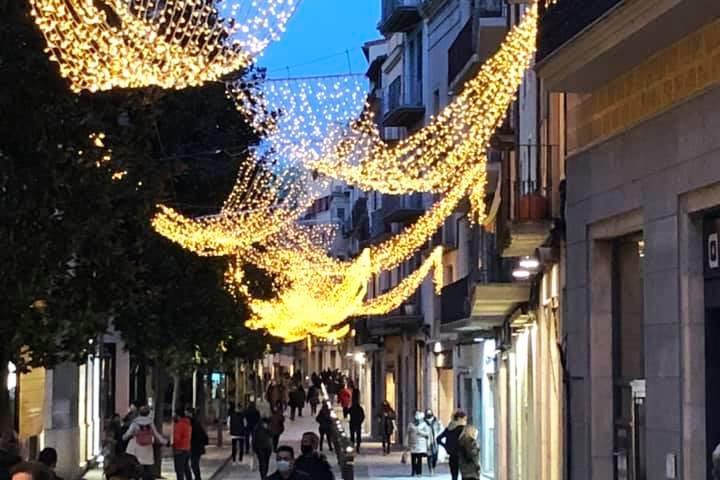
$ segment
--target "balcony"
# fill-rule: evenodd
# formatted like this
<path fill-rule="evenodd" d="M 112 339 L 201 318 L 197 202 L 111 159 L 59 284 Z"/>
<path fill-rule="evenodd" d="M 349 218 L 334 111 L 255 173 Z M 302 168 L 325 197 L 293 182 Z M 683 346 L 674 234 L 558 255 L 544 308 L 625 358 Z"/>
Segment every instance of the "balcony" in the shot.
<path fill-rule="evenodd" d="M 424 118 L 425 112 L 425 107 L 422 101 L 422 83 L 419 81 L 413 81 L 409 89 L 403 84 L 403 76 L 398 76 L 388 87 L 384 104 L 385 112 L 383 119 L 383 123 L 385 127 L 411 127 Z"/>
<path fill-rule="evenodd" d="M 586 93 L 594 90 L 648 59 L 655 53 L 675 43 L 714 19 L 720 17 L 720 3 L 716 0 L 664 0 L 642 1 L 604 0 L 560 0 L 543 13 L 540 24 L 537 70 L 548 90 Z"/>
<path fill-rule="evenodd" d="M 378 27 L 379 31 L 384 35 L 401 32 L 405 32 L 409 31 L 422 20 L 420 9 L 420 0 L 382 0 L 382 17 Z"/>
<path fill-rule="evenodd" d="M 424 212 L 423 198 L 422 194 L 415 193 L 406 195 L 383 195 L 382 203 L 385 222 L 392 223 L 399 223 L 412 222 L 421 216 Z"/>
<path fill-rule="evenodd" d="M 506 34 L 506 22 L 503 16 L 502 2 L 493 0 L 486 0 L 479 6 L 475 16 L 467 22 L 448 51 L 448 81 L 449 89 L 454 92 L 460 91 L 465 82 L 474 76 L 485 61 L 497 51 Z"/>
<path fill-rule="evenodd" d="M 516 283 L 499 281 L 487 282 L 474 282 L 469 276 L 443 288 L 441 295 L 441 333 L 462 333 L 486 331 L 502 326 L 508 316 L 521 304 L 529 301 L 530 285 L 526 283 Z"/>

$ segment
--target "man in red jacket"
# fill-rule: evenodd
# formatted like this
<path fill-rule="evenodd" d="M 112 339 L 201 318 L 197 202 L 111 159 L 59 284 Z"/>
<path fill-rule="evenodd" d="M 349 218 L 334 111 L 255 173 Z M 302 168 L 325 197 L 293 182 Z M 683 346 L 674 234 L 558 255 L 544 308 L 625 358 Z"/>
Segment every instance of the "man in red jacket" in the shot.
<path fill-rule="evenodd" d="M 352 392 L 346 384 L 338 394 L 338 400 L 343 410 L 343 416 L 347 419 L 349 415 L 352 402 Z"/>
<path fill-rule="evenodd" d="M 185 476 L 188 469 L 188 464 L 190 456 L 191 447 L 192 427 L 191 420 L 184 411 L 176 420 L 173 431 L 174 466 L 177 478 L 177 480 L 186 480 Z"/>

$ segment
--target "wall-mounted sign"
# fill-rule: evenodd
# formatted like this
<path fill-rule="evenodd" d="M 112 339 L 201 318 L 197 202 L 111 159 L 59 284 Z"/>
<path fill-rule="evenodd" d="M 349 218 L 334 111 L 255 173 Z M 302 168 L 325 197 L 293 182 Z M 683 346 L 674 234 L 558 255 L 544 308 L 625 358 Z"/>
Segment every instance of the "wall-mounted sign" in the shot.
<path fill-rule="evenodd" d="M 708 235 L 707 240 L 707 256 L 708 266 L 711 270 L 720 267 L 720 261 L 718 257 L 718 233 L 713 233 Z"/>

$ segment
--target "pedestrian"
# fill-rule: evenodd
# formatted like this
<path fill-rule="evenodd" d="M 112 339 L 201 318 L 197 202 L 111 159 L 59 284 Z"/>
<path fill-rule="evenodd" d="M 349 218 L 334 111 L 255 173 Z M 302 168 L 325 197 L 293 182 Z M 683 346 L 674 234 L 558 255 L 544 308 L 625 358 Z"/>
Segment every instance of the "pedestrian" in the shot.
<path fill-rule="evenodd" d="M 193 408 L 188 408 L 188 413 L 191 419 L 192 428 L 191 439 L 190 464 L 191 472 L 187 472 L 186 476 L 188 480 L 192 480 L 194 475 L 194 480 L 202 480 L 200 466 L 201 458 L 206 452 L 206 447 L 209 443 L 209 437 L 204 427 L 197 417 L 197 413 Z"/>
<path fill-rule="evenodd" d="M 439 451 L 439 446 L 437 442 L 437 438 L 443 430 L 441 422 L 437 418 L 431 409 L 427 409 L 425 413 L 425 421 L 430 431 L 430 443 L 428 455 L 428 466 L 431 476 L 437 467 Z"/>
<path fill-rule="evenodd" d="M 297 412 L 297 416 L 302 417 L 303 410 L 306 400 L 306 395 L 302 385 L 297 385 L 290 395 L 291 409 L 291 418 L 293 421 Z"/>
<path fill-rule="evenodd" d="M 281 394 L 279 385 L 273 380 L 271 380 L 266 393 L 266 399 L 270 406 L 274 409 L 279 402 L 281 402 Z"/>
<path fill-rule="evenodd" d="M 349 413 L 349 419 L 350 441 L 355 447 L 356 452 L 360 453 L 362 430 L 362 426 L 365 419 L 365 412 L 361 405 L 358 398 L 352 402 Z"/>
<path fill-rule="evenodd" d="M 427 425 L 424 421 L 424 415 L 421 411 L 416 411 L 414 421 L 409 424 L 407 430 L 407 439 L 406 448 L 411 457 L 412 472 L 412 476 L 421 476 L 423 459 L 427 457 L 428 453 L 430 438 L 430 431 Z"/>
<path fill-rule="evenodd" d="M 252 397 L 246 409 L 244 414 L 245 418 L 246 430 L 246 451 L 250 453 L 250 447 L 255 430 L 261 419 L 261 415 L 259 411 L 256 406 L 254 399 Z"/>
<path fill-rule="evenodd" d="M 449 457 L 449 464 L 451 475 L 451 480 L 457 480 L 459 473 L 459 439 L 466 425 L 466 415 L 462 410 L 458 410 L 453 416 L 452 420 L 447 427 L 436 439 L 437 443 L 445 449 Z"/>
<path fill-rule="evenodd" d="M 244 456 L 244 452 L 246 440 L 246 422 L 244 412 L 237 410 L 234 405 L 231 405 L 227 420 L 227 424 L 231 439 L 232 457 L 233 464 L 242 463 Z"/>
<path fill-rule="evenodd" d="M 395 412 L 386 399 L 383 403 L 381 412 L 378 416 L 380 431 L 382 442 L 383 454 L 386 455 L 390 454 L 391 450 L 391 440 L 395 430 L 396 413 Z"/>
<path fill-rule="evenodd" d="M 277 471 L 268 478 L 271 480 L 311 480 L 309 476 L 303 472 L 297 471 L 294 467 L 294 451 L 292 447 L 285 445 L 277 447 L 276 460 Z"/>
<path fill-rule="evenodd" d="M 346 420 L 349 416 L 350 409 L 352 402 L 352 393 L 349 387 L 347 385 L 342 388 L 338 394 L 338 401 L 342 407 L 343 411 L 343 416 Z"/>
<path fill-rule="evenodd" d="M 190 420 L 185 411 L 176 418 L 173 429 L 173 445 L 174 467 L 177 480 L 186 480 L 186 474 L 189 470 L 189 466 L 191 447 L 192 425 Z"/>
<path fill-rule="evenodd" d="M 318 453 L 319 439 L 318 435 L 313 432 L 305 432 L 301 439 L 301 455 L 295 460 L 295 469 L 306 474 L 313 480 L 335 480 L 331 467 L 326 457 Z"/>
<path fill-rule="evenodd" d="M 158 432 L 154 424 L 151 416 L 149 407 L 143 405 L 138 411 L 138 415 L 132 422 L 128 430 L 123 436 L 123 440 L 129 440 L 126 452 L 136 457 L 143 469 L 143 480 L 154 480 L 153 468 L 155 463 L 154 444 L 156 442 L 160 444 L 169 446 L 169 442 Z"/>
<path fill-rule="evenodd" d="M 477 442 L 478 432 L 477 428 L 473 425 L 466 425 L 460 437 L 458 447 L 460 472 L 463 480 L 479 480 L 481 467 L 480 464 L 480 450 Z"/>
<path fill-rule="evenodd" d="M 10 480 L 54 480 L 53 472 L 45 465 L 39 462 L 21 462 L 13 467 L 10 473 Z"/>
<path fill-rule="evenodd" d="M 270 418 L 270 431 L 272 436 L 273 442 L 273 451 L 276 452 L 279 443 L 279 439 L 285 429 L 285 418 L 282 409 L 281 405 L 278 403 L 274 412 Z"/>
<path fill-rule="evenodd" d="M 252 435 L 253 439 L 253 449 L 257 458 L 259 471 L 261 480 L 266 480 L 269 468 L 270 457 L 271 457 L 273 450 L 273 442 L 271 433 L 269 429 L 269 418 L 263 418 L 258 424 Z"/>
<path fill-rule="evenodd" d="M 104 466 L 104 475 L 107 480 L 138 480 L 142 478 L 143 472 L 142 467 L 134 456 L 123 452 L 116 455 Z"/>
<path fill-rule="evenodd" d="M 50 469 L 52 473 L 55 480 L 62 480 L 62 478 L 57 475 L 56 471 L 58 456 L 56 449 L 51 447 L 47 447 L 40 451 L 38 455 L 37 461 L 41 463 Z"/>
<path fill-rule="evenodd" d="M 307 402 L 309 403 L 311 410 L 311 415 L 316 416 L 318 412 L 317 411 L 318 404 L 320 403 L 320 388 L 313 384 L 309 388 L 307 394 Z"/>
<path fill-rule="evenodd" d="M 0 480 L 10 480 L 10 470 L 16 465 L 21 463 L 22 459 L 19 454 L 19 445 L 16 433 L 12 430 L 9 429 L 4 431 L 0 436 Z"/>
<path fill-rule="evenodd" d="M 319 425 L 318 429 L 319 433 L 319 449 L 322 453 L 324 440 L 327 438 L 327 442 L 329 447 L 330 452 L 333 452 L 332 429 L 333 421 L 329 407 L 324 403 L 316 419 L 316 420 Z"/>

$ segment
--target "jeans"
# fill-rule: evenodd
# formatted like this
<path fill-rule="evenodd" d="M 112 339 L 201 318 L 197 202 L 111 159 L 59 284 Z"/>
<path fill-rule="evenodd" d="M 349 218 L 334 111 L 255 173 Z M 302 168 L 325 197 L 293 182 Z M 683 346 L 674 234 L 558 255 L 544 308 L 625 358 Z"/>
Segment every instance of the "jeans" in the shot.
<path fill-rule="evenodd" d="M 356 426 L 350 425 L 350 439 L 351 443 L 355 446 L 356 451 L 359 452 L 361 444 L 361 436 L 362 426 Z"/>
<path fill-rule="evenodd" d="M 437 465 L 438 459 L 438 453 L 439 453 L 437 449 L 433 449 L 428 454 L 428 467 L 431 472 L 435 470 Z"/>
<path fill-rule="evenodd" d="M 185 480 L 187 471 L 190 454 L 188 451 L 174 451 L 174 467 L 177 479 L 178 480 Z"/>
<path fill-rule="evenodd" d="M 382 440 L 383 453 L 388 454 L 392 453 L 391 452 L 391 434 L 384 434 Z"/>
<path fill-rule="evenodd" d="M 451 479 L 454 480 L 458 480 L 459 472 L 459 459 L 457 455 L 453 455 L 449 455 L 449 464 L 451 475 Z"/>
<path fill-rule="evenodd" d="M 422 467 L 423 459 L 427 454 L 421 453 L 411 453 L 412 476 L 418 475 L 422 475 Z"/>
<path fill-rule="evenodd" d="M 238 461 L 242 463 L 244 455 L 244 450 L 246 441 L 244 437 L 237 438 L 232 438 L 231 443 L 232 441 L 232 462 Z"/>
<path fill-rule="evenodd" d="M 261 480 L 266 480 L 269 468 L 270 458 L 272 453 L 269 449 L 264 449 L 256 452 L 258 460 L 258 466 Z"/>

